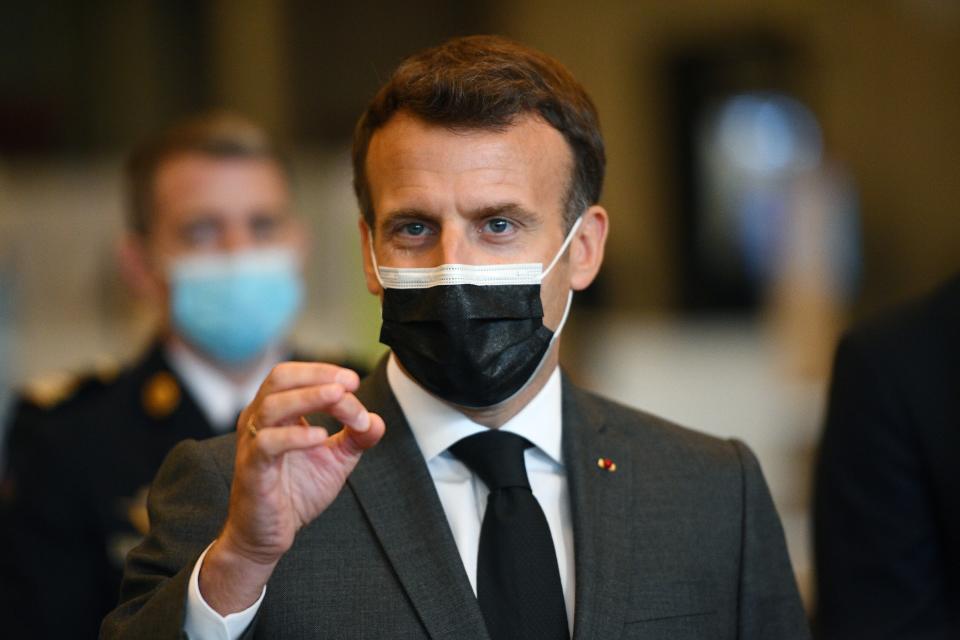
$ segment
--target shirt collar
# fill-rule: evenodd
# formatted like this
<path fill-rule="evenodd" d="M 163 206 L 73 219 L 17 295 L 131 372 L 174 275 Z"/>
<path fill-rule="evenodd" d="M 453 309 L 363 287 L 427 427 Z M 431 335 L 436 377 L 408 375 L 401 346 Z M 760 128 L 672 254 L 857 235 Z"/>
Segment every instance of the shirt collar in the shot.
<path fill-rule="evenodd" d="M 459 411 L 431 394 L 414 381 L 397 363 L 395 356 L 391 353 L 388 359 L 386 370 L 388 382 L 403 412 L 424 457 L 428 463 L 458 441 L 470 435 L 483 431 L 488 428 L 472 421 Z M 560 371 L 558 366 L 541 390 L 522 410 L 499 428 L 522 436 L 531 442 L 554 462 L 562 466 L 562 404 Z"/>
<path fill-rule="evenodd" d="M 168 342 L 165 346 L 165 354 L 172 369 L 187 388 L 214 430 L 222 433 L 232 429 L 237 415 L 255 396 L 261 383 L 276 363 L 280 361 L 280 351 L 271 354 L 246 381 L 239 383 L 232 380 L 217 369 L 182 345 Z"/>

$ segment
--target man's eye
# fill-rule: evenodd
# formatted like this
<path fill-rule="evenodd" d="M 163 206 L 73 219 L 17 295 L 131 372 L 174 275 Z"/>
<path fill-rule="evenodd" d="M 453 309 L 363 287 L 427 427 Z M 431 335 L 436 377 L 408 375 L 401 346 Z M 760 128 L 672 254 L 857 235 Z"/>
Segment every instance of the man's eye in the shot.
<path fill-rule="evenodd" d="M 495 234 L 501 234 L 509 232 L 513 228 L 513 224 L 508 220 L 501 218 L 494 218 L 485 222 L 483 230 Z"/>
<path fill-rule="evenodd" d="M 415 222 L 403 224 L 402 229 L 403 233 L 410 236 L 420 236 L 426 233 L 427 229 L 425 223 Z"/>
<path fill-rule="evenodd" d="M 252 234 L 256 240 L 271 240 L 279 233 L 282 221 L 276 217 L 261 216 L 263 217 L 258 217 L 251 221 L 250 226 Z"/>
<path fill-rule="evenodd" d="M 217 241 L 220 229 L 218 225 L 212 221 L 202 221 L 191 223 L 181 230 L 180 235 L 183 242 L 190 246 L 201 246 L 213 244 Z"/>

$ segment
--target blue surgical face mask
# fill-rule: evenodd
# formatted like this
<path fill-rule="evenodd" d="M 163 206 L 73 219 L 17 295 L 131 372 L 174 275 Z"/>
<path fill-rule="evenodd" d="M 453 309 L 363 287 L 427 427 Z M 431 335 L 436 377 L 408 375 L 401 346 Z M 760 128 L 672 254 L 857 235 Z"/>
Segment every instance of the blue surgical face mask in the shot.
<path fill-rule="evenodd" d="M 284 338 L 299 310 L 303 295 L 303 286 L 296 255 L 289 249 L 266 249 L 227 254 L 214 254 L 179 258 L 168 269 L 171 292 L 171 311 L 174 328 L 184 340 L 211 358 L 229 365 L 238 365 L 251 360 Z"/>

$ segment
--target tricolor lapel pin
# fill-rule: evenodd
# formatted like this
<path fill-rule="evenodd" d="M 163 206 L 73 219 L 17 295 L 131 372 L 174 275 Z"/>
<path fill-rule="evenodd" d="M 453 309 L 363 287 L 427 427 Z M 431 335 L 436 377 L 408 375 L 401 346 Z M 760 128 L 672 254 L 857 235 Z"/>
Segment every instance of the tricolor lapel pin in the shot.
<path fill-rule="evenodd" d="M 598 459 L 598 467 L 612 473 L 616 471 L 617 467 L 616 463 L 608 458 L 602 457 Z"/>

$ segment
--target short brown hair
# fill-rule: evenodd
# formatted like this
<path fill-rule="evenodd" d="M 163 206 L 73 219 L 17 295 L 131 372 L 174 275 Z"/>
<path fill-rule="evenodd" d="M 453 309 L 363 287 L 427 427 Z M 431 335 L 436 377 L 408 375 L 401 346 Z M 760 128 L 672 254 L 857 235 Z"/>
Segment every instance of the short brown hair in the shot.
<path fill-rule="evenodd" d="M 571 148 L 574 166 L 565 198 L 565 221 L 568 229 L 587 207 L 599 201 L 605 169 L 605 152 L 596 109 L 586 92 L 567 69 L 551 56 L 500 36 L 469 36 L 450 40 L 439 46 L 414 54 L 403 61 L 373 99 L 355 127 L 353 145 L 354 188 L 362 214 L 372 230 L 374 215 L 365 163 L 370 142 L 375 132 L 400 111 L 407 112 L 427 122 L 456 129 L 506 129 L 521 115 L 532 113 L 538 115 L 562 134 Z"/>
<path fill-rule="evenodd" d="M 218 111 L 198 115 L 179 121 L 139 146 L 129 156 L 125 169 L 128 226 L 132 231 L 144 235 L 149 232 L 154 204 L 154 181 L 161 165 L 174 156 L 186 153 L 197 153 L 216 158 L 230 159 L 241 158 L 260 158 L 275 161 L 289 180 L 290 169 L 286 159 L 278 149 L 266 131 L 253 122 L 237 114 Z"/>

